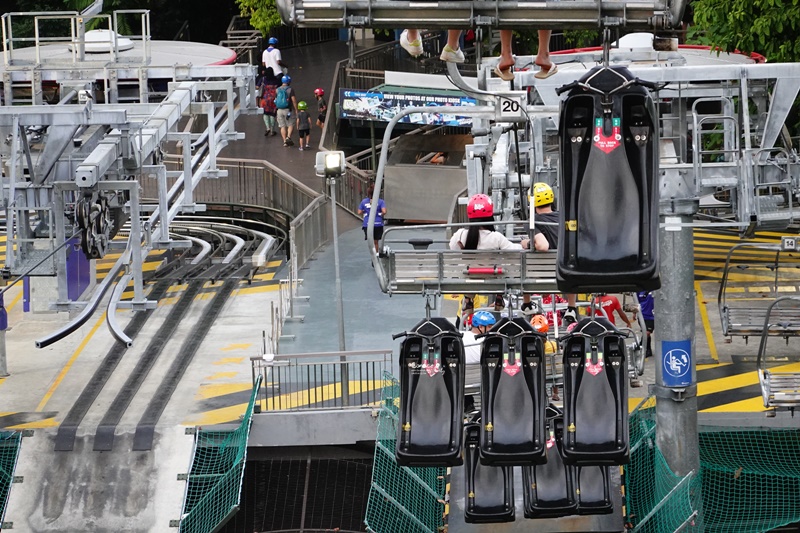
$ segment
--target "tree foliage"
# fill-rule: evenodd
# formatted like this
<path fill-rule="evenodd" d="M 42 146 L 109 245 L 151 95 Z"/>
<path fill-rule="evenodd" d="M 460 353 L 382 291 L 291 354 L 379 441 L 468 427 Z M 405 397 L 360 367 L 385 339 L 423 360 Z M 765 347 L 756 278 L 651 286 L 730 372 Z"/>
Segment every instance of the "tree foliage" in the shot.
<path fill-rule="evenodd" d="M 800 0 L 695 0 L 691 3 L 694 10 L 694 25 L 689 28 L 688 36 L 691 42 L 707 45 L 728 52 L 738 50 L 745 53 L 757 52 L 763 55 L 771 62 L 793 62 L 800 61 Z"/>
<path fill-rule="evenodd" d="M 276 27 L 281 25 L 281 20 L 275 4 L 275 0 L 236 0 L 242 16 L 249 17 L 251 26 L 259 31 L 266 36 L 272 28 Z"/>

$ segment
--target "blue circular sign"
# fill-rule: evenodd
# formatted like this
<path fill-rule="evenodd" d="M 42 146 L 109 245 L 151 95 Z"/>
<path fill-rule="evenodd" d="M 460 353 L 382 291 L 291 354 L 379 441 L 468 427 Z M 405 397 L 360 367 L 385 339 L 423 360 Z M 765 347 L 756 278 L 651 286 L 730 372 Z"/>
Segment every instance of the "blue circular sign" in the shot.
<path fill-rule="evenodd" d="M 680 348 L 675 348 L 665 353 L 663 359 L 663 369 L 665 373 L 674 378 L 680 378 L 686 375 L 690 369 L 690 358 L 688 352 Z"/>

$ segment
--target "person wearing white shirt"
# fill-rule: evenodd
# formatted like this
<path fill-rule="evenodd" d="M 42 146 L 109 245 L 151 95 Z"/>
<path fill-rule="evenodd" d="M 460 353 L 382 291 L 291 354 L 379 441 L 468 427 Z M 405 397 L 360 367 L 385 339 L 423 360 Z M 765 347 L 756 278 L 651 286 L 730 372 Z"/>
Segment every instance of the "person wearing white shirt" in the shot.
<path fill-rule="evenodd" d="M 268 41 L 268 47 L 262 54 L 262 63 L 265 68 L 272 68 L 274 73 L 278 76 L 281 72 L 285 74 L 289 71 L 283 69 L 287 66 L 283 63 L 280 50 L 277 48 L 278 40 L 272 36 Z"/>

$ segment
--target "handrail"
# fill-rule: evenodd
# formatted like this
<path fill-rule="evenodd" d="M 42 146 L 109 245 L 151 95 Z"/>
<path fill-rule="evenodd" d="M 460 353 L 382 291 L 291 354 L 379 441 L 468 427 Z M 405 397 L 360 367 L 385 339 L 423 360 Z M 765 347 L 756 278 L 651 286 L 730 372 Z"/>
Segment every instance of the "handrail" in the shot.
<path fill-rule="evenodd" d="M 769 330 L 771 326 L 780 325 L 779 323 L 774 324 L 770 322 L 772 311 L 775 306 L 782 302 L 789 300 L 795 300 L 800 306 L 800 297 L 796 296 L 784 296 L 777 299 L 773 302 L 769 306 L 765 317 L 763 331 L 760 342 L 757 359 L 757 367 L 761 376 L 767 370 L 765 364 L 765 355 L 767 340 L 769 336 Z"/>

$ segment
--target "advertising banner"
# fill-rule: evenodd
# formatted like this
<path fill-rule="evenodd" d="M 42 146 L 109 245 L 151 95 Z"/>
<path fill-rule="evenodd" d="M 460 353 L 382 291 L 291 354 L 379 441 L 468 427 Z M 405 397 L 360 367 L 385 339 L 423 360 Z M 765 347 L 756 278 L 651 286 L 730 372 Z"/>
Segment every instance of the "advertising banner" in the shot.
<path fill-rule="evenodd" d="M 434 106 L 442 108 L 434 111 L 423 113 L 416 113 L 403 117 L 399 122 L 404 123 L 471 127 L 473 120 L 469 117 L 458 116 L 453 108 L 457 106 L 476 106 L 476 99 L 464 96 L 440 94 L 405 94 L 393 92 L 379 92 L 348 89 L 340 89 L 339 102 L 340 118 L 351 119 L 370 120 L 388 122 L 402 110 L 408 107 L 429 106 Z"/>

